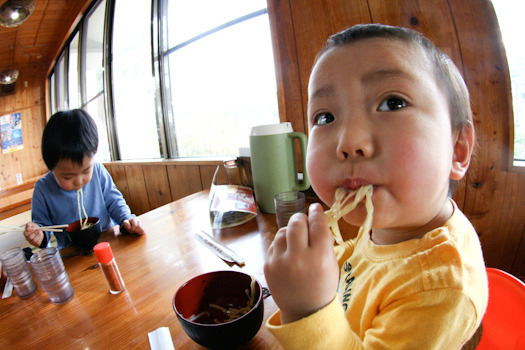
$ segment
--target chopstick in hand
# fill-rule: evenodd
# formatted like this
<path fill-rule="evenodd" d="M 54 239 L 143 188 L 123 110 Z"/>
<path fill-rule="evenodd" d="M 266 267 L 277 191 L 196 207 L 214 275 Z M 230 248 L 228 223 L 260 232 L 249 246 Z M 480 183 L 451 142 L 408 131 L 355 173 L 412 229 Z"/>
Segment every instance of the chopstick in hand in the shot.
<path fill-rule="evenodd" d="M 37 230 L 41 230 L 50 231 L 53 229 L 57 229 L 66 228 L 70 225 L 67 224 L 63 224 L 61 225 L 57 225 L 45 226 L 37 228 Z M 63 230 L 58 230 L 60 231 L 51 231 L 54 232 L 58 232 Z"/>
<path fill-rule="evenodd" d="M 36 230 L 52 232 L 60 232 L 64 231 L 62 229 L 67 227 L 70 225 L 64 224 L 60 225 L 58 225 L 44 226 L 36 228 Z M 10 232 L 22 232 L 25 230 L 25 226 L 16 227 L 6 226 L 0 226 L 0 234 L 2 234 Z"/>

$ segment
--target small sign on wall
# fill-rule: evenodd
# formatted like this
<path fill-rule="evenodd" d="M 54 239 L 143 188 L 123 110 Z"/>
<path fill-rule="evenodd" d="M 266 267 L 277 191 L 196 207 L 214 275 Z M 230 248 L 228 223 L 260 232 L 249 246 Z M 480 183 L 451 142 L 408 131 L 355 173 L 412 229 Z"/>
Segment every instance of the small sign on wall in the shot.
<path fill-rule="evenodd" d="M 22 129 L 21 113 L 14 113 L 13 114 L 5 115 L 0 117 L 1 139 L 2 153 L 4 154 L 15 151 L 23 149 Z"/>

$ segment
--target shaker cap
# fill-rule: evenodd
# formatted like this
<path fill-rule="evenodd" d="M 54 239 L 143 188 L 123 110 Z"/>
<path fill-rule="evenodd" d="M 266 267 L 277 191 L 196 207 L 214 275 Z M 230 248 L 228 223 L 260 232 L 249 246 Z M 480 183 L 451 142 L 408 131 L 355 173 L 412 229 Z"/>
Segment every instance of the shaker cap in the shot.
<path fill-rule="evenodd" d="M 93 250 L 94 250 L 96 256 L 99 263 L 109 263 L 114 257 L 110 244 L 107 242 L 101 242 L 94 246 Z"/>

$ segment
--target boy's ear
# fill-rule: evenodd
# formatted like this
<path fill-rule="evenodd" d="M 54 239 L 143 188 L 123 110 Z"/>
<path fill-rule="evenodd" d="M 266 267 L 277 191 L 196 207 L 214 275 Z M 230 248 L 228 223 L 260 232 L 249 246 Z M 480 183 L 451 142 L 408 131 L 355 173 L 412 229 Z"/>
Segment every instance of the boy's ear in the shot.
<path fill-rule="evenodd" d="M 456 141 L 454 145 L 454 150 L 450 175 L 451 180 L 458 180 L 462 179 L 466 172 L 469 166 L 473 149 L 474 143 L 474 131 L 472 123 L 468 122 L 460 131 Z"/>

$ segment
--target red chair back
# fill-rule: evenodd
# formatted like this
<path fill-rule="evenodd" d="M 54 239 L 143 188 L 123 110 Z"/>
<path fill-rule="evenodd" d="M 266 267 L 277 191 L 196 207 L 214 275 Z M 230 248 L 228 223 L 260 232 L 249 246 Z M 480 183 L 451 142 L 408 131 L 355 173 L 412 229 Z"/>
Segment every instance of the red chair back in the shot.
<path fill-rule="evenodd" d="M 489 298 L 487 310 L 482 320 L 483 328 L 482 338 L 476 350 L 496 350 L 500 349 L 511 350 L 525 349 L 525 285 L 522 281 L 511 275 L 498 269 L 492 268 L 486 268 L 487 272 L 489 288 Z"/>

